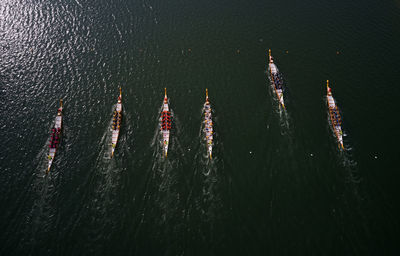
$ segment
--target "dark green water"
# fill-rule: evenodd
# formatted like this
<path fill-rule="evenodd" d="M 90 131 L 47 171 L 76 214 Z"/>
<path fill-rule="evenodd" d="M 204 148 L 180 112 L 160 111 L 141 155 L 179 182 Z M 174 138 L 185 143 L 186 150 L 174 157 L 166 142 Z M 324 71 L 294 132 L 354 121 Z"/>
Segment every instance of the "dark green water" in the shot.
<path fill-rule="evenodd" d="M 400 39 L 400 1 L 315 1 L 159 1 L 106 1 L 60 0 L 56 1 L 2 0 L 0 4 L 0 164 L 0 255 L 389 255 L 398 252 L 399 223 L 398 180 L 398 118 Z M 326 79 L 330 79 L 334 96 L 342 113 L 346 152 L 340 152 L 329 126 L 324 94 Z M 157 125 L 164 87 L 168 89 L 174 121 L 168 160 L 162 159 Z M 64 99 L 64 136 L 50 174 L 45 178 L 47 143 L 60 97 Z M 266 76 L 266 50 L 271 48 L 277 64 L 285 79 L 287 112 L 280 112 Z M 208 162 L 200 128 L 202 106 L 207 86 L 212 104 L 216 135 L 213 162 Z M 124 119 L 115 158 L 106 159 L 110 139 L 109 126 L 120 85 L 123 89 Z"/>

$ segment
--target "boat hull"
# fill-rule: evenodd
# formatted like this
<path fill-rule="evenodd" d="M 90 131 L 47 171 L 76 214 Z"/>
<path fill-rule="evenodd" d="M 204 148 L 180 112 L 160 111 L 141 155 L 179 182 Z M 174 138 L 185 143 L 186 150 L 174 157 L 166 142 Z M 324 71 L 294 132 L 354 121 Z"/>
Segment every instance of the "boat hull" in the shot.
<path fill-rule="evenodd" d="M 113 119 L 113 123 L 111 128 L 112 132 L 111 151 L 111 157 L 113 157 L 118 141 L 120 131 L 120 127 L 122 122 L 122 90 L 120 86 L 119 91 L 120 93 L 118 99 L 116 107 L 114 112 Z"/>
<path fill-rule="evenodd" d="M 329 111 L 329 114 L 331 126 L 334 132 L 335 136 L 336 137 L 340 148 L 344 149 L 343 142 L 343 134 L 342 129 L 340 124 L 336 124 L 335 126 L 335 121 L 336 123 L 334 116 L 335 115 L 334 112 L 340 113 L 339 112 L 336 103 L 332 95 L 328 95 L 327 98 L 327 103 Z"/>
<path fill-rule="evenodd" d="M 51 148 L 49 149 L 48 160 L 48 164 L 47 173 L 49 172 L 53 163 L 60 143 L 58 143 L 55 148 Z M 60 130 L 61 132 L 62 127 L 62 106 L 61 106 L 58 111 L 59 112 L 56 117 L 55 122 L 54 129 L 60 129 Z M 61 133 L 60 131 L 59 137 L 61 141 Z"/>
<path fill-rule="evenodd" d="M 212 158 L 213 142 L 213 127 L 212 120 L 211 107 L 208 101 L 208 97 L 206 100 L 206 102 L 204 105 L 204 128 L 205 138 L 207 150 L 208 157 L 211 159 Z"/>
<path fill-rule="evenodd" d="M 279 73 L 279 71 L 277 67 L 273 62 L 272 57 L 270 57 L 269 67 L 271 80 L 273 89 L 280 104 L 284 109 L 285 107 L 283 94 L 283 90 L 277 87 L 274 77 Z"/>
<path fill-rule="evenodd" d="M 166 129 L 162 129 L 162 121 L 160 118 L 160 126 L 162 135 L 163 153 L 164 157 L 167 157 L 168 153 L 169 144 L 170 136 L 170 130 Z M 163 102 L 162 112 L 169 112 L 169 108 L 168 99 L 165 95 Z"/>
<path fill-rule="evenodd" d="M 116 127 L 116 129 L 112 129 L 112 141 L 111 156 L 113 156 L 116 148 L 119 136 L 120 130 L 120 128 Z M 117 115 L 118 115 L 122 116 L 122 102 L 118 102 L 116 108 Z"/>

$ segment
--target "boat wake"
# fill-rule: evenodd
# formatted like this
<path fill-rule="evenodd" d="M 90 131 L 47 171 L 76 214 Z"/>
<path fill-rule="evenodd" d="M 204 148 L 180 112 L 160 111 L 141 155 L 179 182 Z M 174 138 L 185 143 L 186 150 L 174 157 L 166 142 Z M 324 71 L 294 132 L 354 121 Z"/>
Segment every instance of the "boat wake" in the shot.
<path fill-rule="evenodd" d="M 216 157 L 211 160 L 206 157 L 203 152 L 199 152 L 195 156 L 193 169 L 190 180 L 190 191 L 186 205 L 186 218 L 189 223 L 197 223 L 201 226 L 208 225 L 208 229 L 212 228 L 213 224 L 219 217 L 219 213 L 221 210 L 222 205 L 221 192 L 220 194 L 222 177 L 218 171 L 220 164 L 220 158 Z"/>
<path fill-rule="evenodd" d="M 77 189 L 86 193 L 79 195 L 82 205 L 74 218 L 85 224 L 80 227 L 79 241 L 75 247 L 81 249 L 89 244 L 93 245 L 88 250 L 97 253 L 101 253 L 107 246 L 107 242 L 111 233 L 105 232 L 103 230 L 114 230 L 118 224 L 118 220 L 124 212 L 119 199 L 121 196 L 123 188 L 123 160 L 120 156 L 124 154 L 125 150 L 123 150 L 125 146 L 123 142 L 124 136 L 121 136 L 116 150 L 118 153 L 111 158 L 111 142 L 112 132 L 110 128 L 112 123 L 112 119 L 106 128 L 99 144 L 97 156 L 92 167 L 89 169 L 94 170 L 87 176 L 87 180 L 81 185 L 86 189 L 80 188 Z M 126 127 L 123 122 L 120 130 L 122 130 Z"/>
<path fill-rule="evenodd" d="M 34 193 L 36 198 L 33 205 L 31 212 L 29 214 L 29 218 L 31 221 L 29 236 L 32 240 L 36 240 L 36 238 L 40 237 L 40 233 L 46 233 L 50 231 L 54 228 L 52 224 L 55 220 L 56 216 L 56 211 L 54 207 L 56 203 L 58 195 L 56 183 L 57 175 L 48 175 L 43 179 L 40 175 L 36 177 L 34 184 Z"/>
<path fill-rule="evenodd" d="M 343 130 L 344 150 L 339 150 L 336 146 L 335 149 L 337 153 L 338 151 L 338 160 L 342 166 L 343 166 L 346 171 L 346 182 L 350 183 L 354 183 L 357 184 L 361 182 L 361 180 L 358 169 L 358 164 L 356 160 L 354 160 L 354 155 L 353 157 L 354 149 L 348 145 L 350 145 L 348 134 L 344 131 Z"/>
<path fill-rule="evenodd" d="M 47 242 L 45 238 L 49 233 L 56 232 L 54 224 L 57 218 L 57 212 L 55 206 L 58 200 L 58 172 L 53 170 L 46 175 L 47 165 L 47 158 L 49 141 L 46 141 L 46 143 L 36 157 L 35 160 L 37 166 L 33 173 L 29 183 L 30 184 L 26 190 L 21 196 L 21 202 L 17 205 L 26 205 L 27 202 L 33 202 L 33 203 L 27 213 L 23 214 L 25 217 L 24 226 L 14 230 L 16 231 L 20 230 L 22 238 L 20 242 L 26 250 L 28 247 L 31 252 L 26 254 L 33 254 L 44 250 L 43 248 Z"/>
<path fill-rule="evenodd" d="M 223 223 L 222 219 L 229 207 L 225 207 L 223 201 L 224 189 L 228 187 L 226 177 L 223 172 L 224 165 L 222 145 L 218 139 L 218 134 L 214 133 L 213 157 L 210 159 L 207 153 L 207 149 L 205 137 L 203 118 L 204 108 L 199 114 L 199 120 L 201 124 L 199 128 L 198 139 L 193 141 L 191 146 L 193 153 L 193 161 L 191 164 L 191 171 L 186 170 L 187 178 L 188 195 L 185 202 L 185 207 L 183 211 L 185 214 L 185 221 L 191 229 L 185 229 L 185 233 L 188 238 L 190 243 L 197 244 L 195 243 L 207 244 L 212 247 L 219 246 L 222 238 L 217 235 L 219 226 L 218 223 Z M 213 111 L 213 120 L 216 124 L 219 118 Z M 190 240 L 192 236 L 202 240 Z"/>
<path fill-rule="evenodd" d="M 185 171 L 184 157 L 185 153 L 180 144 L 179 140 L 179 136 L 181 129 L 178 118 L 171 108 L 170 110 L 172 118 L 172 126 L 170 138 L 169 152 L 167 157 L 165 157 L 162 141 L 163 139 L 159 123 L 161 109 L 153 119 L 157 124 L 150 145 L 150 150 L 147 152 L 152 152 L 151 156 L 148 160 L 148 167 L 146 173 L 144 173 L 145 178 L 143 196 L 141 196 L 139 209 L 137 210 L 140 220 L 135 228 L 135 236 L 138 240 L 145 238 L 155 240 L 162 247 L 166 246 L 170 247 L 183 233 L 182 206 L 186 193 L 181 185 L 185 183 L 184 175 Z"/>
<path fill-rule="evenodd" d="M 290 117 L 286 109 L 287 108 L 282 108 L 280 105 L 278 110 L 277 111 L 278 116 L 279 114 L 280 125 L 282 129 L 281 128 L 282 134 L 282 135 L 289 132 L 290 130 Z"/>
<path fill-rule="evenodd" d="M 100 245 L 99 241 L 106 242 L 108 236 L 102 231 L 107 230 L 113 230 L 116 224 L 116 220 L 122 216 L 118 216 L 118 210 L 122 207 L 118 200 L 121 188 L 122 177 L 121 176 L 123 169 L 121 169 L 121 161 L 115 158 L 109 160 L 104 158 L 100 153 L 93 170 L 95 170 L 86 186 L 90 188 L 88 193 L 85 196 L 85 206 L 82 210 L 87 212 L 81 215 L 88 218 L 86 223 L 88 224 L 86 231 L 87 238 L 91 240 L 91 242 L 96 243 Z"/>
<path fill-rule="evenodd" d="M 110 128 L 113 122 L 113 119 L 111 118 L 104 133 L 103 133 L 100 144 L 102 145 L 101 149 L 100 154 L 105 162 L 111 159 L 111 155 L 112 151 L 111 149 L 112 137 L 112 131 Z"/>
<path fill-rule="evenodd" d="M 131 113 L 125 108 L 123 112 L 123 120 L 121 124 L 121 130 L 114 156 L 111 158 L 111 152 L 113 114 L 117 104 L 114 104 L 110 110 L 110 119 L 103 131 L 102 137 L 95 148 L 96 152 L 90 168 L 91 172 L 86 175 L 86 180 L 76 191 L 84 191 L 83 195 L 80 192 L 76 199 L 80 204 L 79 210 L 71 218 L 79 221 L 80 234 L 74 234 L 78 236 L 74 250 L 80 251 L 82 247 L 96 254 L 100 254 L 108 247 L 107 242 L 111 235 L 111 232 L 107 232 L 115 229 L 123 215 L 127 214 L 121 202 L 120 198 L 126 195 L 124 183 L 126 176 L 125 168 L 126 164 L 125 160 L 127 155 L 132 154 L 127 141 L 127 136 L 131 136 L 133 132 L 133 127 L 131 127 Z M 71 232 L 75 232 L 76 225 L 72 225 Z M 90 249 L 85 247 L 91 245 Z"/>

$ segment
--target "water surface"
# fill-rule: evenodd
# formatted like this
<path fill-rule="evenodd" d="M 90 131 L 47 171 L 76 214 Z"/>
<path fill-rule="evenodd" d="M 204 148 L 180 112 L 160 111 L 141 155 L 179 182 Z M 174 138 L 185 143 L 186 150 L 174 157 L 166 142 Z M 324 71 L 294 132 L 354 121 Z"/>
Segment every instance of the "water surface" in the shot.
<path fill-rule="evenodd" d="M 75 255 L 79 254 L 124 255 L 256 255 L 269 253 L 275 255 L 361 255 L 394 254 L 399 234 L 399 219 L 396 158 L 399 152 L 396 119 L 398 111 L 398 70 L 400 34 L 400 3 L 396 1 L 260 1 L 87 1 L 60 0 L 56 1 L 5 0 L 0 3 L 0 108 L 1 172 L 0 255 Z M 326 79 L 331 80 L 331 87 L 343 117 L 346 152 L 341 152 L 329 127 L 324 95 Z M 45 176 L 48 139 L 60 98 L 64 99 L 64 136 L 50 175 Z M 162 159 L 157 124 L 165 86 L 168 91 L 174 122 L 168 159 Z M 270 47 L 285 81 L 287 110 L 281 112 L 271 90 L 266 72 L 266 52 Z M 216 134 L 213 162 L 208 162 L 201 131 L 202 109 L 205 98 L 205 88 L 209 89 Z M 107 157 L 110 138 L 109 128 L 120 85 L 123 89 L 124 115 L 120 139 L 114 159 Z"/>

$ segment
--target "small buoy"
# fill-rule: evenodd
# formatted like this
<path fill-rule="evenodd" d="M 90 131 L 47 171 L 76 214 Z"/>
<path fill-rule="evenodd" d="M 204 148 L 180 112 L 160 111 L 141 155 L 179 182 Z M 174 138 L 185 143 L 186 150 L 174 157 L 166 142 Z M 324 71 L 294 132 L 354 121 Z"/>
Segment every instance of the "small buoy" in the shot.
<path fill-rule="evenodd" d="M 310 156 L 313 157 L 313 154 L 311 152 Z"/>
<path fill-rule="evenodd" d="M 374 158 L 377 159 L 378 158 L 375 154 Z"/>
<path fill-rule="evenodd" d="M 250 154 L 252 154 L 252 151 L 249 151 Z"/>

